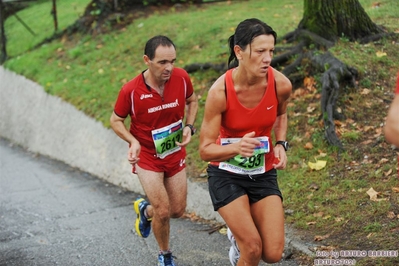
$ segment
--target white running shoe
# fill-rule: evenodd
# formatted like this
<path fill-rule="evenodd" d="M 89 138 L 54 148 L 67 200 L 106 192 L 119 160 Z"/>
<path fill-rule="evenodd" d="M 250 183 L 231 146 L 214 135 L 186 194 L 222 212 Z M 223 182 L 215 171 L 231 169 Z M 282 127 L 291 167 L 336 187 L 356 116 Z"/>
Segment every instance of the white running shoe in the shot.
<path fill-rule="evenodd" d="M 227 234 L 228 238 L 232 245 L 231 246 L 229 252 L 229 258 L 232 265 L 232 266 L 236 266 L 239 258 L 240 256 L 240 252 L 235 239 L 230 229 L 228 227 L 227 232 Z"/>

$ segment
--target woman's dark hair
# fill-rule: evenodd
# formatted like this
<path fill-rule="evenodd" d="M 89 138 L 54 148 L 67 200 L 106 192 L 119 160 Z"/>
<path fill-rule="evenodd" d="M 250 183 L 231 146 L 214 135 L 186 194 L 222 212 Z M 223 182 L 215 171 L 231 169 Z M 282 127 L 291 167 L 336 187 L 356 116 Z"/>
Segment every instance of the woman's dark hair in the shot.
<path fill-rule="evenodd" d="M 168 47 L 173 46 L 176 50 L 176 48 L 173 42 L 168 37 L 161 35 L 157 35 L 148 40 L 145 46 L 144 51 L 144 55 L 147 55 L 151 61 L 155 56 L 155 51 L 158 46 L 164 46 Z"/>
<path fill-rule="evenodd" d="M 229 69 L 233 68 L 238 66 L 238 61 L 235 54 L 234 50 L 234 46 L 237 45 L 244 50 L 247 45 L 251 44 L 254 38 L 261 35 L 274 35 L 274 44 L 276 44 L 277 35 L 275 31 L 268 25 L 262 21 L 255 18 L 250 18 L 252 19 L 247 19 L 239 23 L 236 29 L 235 34 L 229 37 L 229 42 L 230 54 L 228 62 Z"/>

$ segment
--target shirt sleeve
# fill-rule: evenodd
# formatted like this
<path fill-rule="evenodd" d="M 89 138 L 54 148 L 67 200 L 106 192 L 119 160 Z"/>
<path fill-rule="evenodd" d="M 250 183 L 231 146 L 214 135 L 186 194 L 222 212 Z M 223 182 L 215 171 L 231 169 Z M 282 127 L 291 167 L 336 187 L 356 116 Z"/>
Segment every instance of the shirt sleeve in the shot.
<path fill-rule="evenodd" d="M 131 115 L 132 101 L 132 95 L 133 93 L 129 91 L 125 85 L 120 91 L 115 104 L 114 111 L 119 117 L 126 118 L 130 113 Z"/>

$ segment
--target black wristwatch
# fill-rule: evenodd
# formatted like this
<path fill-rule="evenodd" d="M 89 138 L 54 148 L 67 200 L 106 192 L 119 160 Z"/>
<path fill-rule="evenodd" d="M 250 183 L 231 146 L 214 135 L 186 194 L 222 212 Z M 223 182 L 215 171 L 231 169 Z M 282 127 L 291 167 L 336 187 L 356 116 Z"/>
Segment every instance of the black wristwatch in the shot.
<path fill-rule="evenodd" d="M 194 135 L 196 131 L 196 130 L 193 125 L 189 124 L 186 124 L 185 127 L 189 127 L 191 131 L 191 135 Z"/>
<path fill-rule="evenodd" d="M 289 145 L 287 141 L 277 141 L 275 145 L 275 146 L 279 144 L 282 145 L 286 152 L 289 148 Z"/>

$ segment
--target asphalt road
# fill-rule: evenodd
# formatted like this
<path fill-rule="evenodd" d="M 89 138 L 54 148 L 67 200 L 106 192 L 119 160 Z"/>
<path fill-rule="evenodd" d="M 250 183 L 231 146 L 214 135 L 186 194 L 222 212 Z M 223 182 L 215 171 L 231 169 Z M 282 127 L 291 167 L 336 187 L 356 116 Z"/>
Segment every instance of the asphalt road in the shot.
<path fill-rule="evenodd" d="M 157 264 L 157 244 L 152 234 L 146 239 L 140 238 L 133 230 L 135 215 L 131 202 L 138 195 L 107 183 L 93 176 L 70 167 L 61 162 L 30 153 L 0 138 L 0 265 L 20 266 L 41 265 L 77 265 L 148 266 Z M 219 233 L 209 234 L 210 224 L 194 222 L 187 219 L 174 219 L 171 223 L 171 246 L 179 266 L 216 265 L 230 265 L 228 258 L 229 241 L 226 236 Z M 274 265 L 298 265 L 294 260 L 287 260 Z"/>

